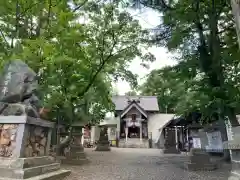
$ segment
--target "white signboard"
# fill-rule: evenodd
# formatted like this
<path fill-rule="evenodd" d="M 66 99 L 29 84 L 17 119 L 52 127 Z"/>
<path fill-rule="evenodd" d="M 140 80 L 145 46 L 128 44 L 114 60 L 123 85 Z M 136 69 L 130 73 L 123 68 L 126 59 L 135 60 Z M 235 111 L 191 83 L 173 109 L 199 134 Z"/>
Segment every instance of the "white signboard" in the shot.
<path fill-rule="evenodd" d="M 193 148 L 199 148 L 200 150 L 201 146 L 201 142 L 200 138 L 193 138 Z"/>
<path fill-rule="evenodd" d="M 223 144 L 220 131 L 213 131 L 215 132 L 207 133 L 208 142 L 208 146 L 206 147 L 208 152 L 223 152 Z"/>

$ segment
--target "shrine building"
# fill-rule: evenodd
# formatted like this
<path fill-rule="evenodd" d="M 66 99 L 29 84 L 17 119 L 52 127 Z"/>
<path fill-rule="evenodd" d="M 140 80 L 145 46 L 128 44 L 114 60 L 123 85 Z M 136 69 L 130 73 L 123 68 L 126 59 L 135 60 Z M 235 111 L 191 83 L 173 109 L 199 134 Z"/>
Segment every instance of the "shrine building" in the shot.
<path fill-rule="evenodd" d="M 149 146 L 153 146 L 158 143 L 161 138 L 161 128 L 172 119 L 174 118 L 174 114 L 163 114 L 159 113 L 159 108 L 158 103 L 157 96 L 113 96 L 112 100 L 115 106 L 115 117 L 107 117 L 99 124 L 108 126 L 108 132 L 109 140 L 112 141 L 119 140 L 119 147 L 140 147 L 149 148 Z M 96 127 L 92 127 L 91 133 L 92 141 L 98 138 L 99 131 Z M 151 140 L 151 144 L 149 144 L 149 140 Z"/>

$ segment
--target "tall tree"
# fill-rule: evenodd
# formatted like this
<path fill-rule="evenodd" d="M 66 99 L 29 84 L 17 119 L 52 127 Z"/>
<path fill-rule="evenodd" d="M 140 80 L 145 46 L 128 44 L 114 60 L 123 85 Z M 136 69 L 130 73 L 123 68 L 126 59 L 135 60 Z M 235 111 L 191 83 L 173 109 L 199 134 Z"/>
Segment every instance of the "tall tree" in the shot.
<path fill-rule="evenodd" d="M 239 125 L 235 115 L 236 107 L 236 98 L 232 96 L 234 91 L 234 95 L 238 94 L 240 88 L 231 83 L 237 80 L 234 71 L 240 72 L 238 68 L 234 68 L 239 64 L 239 53 L 237 43 L 237 38 L 234 26 L 233 17 L 231 13 L 231 7 L 228 1 L 210 0 L 205 1 L 195 0 L 190 0 L 168 1 L 161 0 L 159 1 L 143 1 L 142 4 L 157 10 L 162 13 L 162 23 L 155 32 L 155 36 L 151 37 L 151 41 L 160 45 L 166 46 L 171 51 L 177 51 L 181 53 L 183 59 L 187 56 L 189 61 L 197 61 L 199 69 L 203 73 L 202 84 L 199 90 L 206 89 L 206 82 L 208 86 L 208 89 L 212 89 L 210 102 L 211 106 L 211 110 L 218 114 L 221 119 L 225 116 L 229 117 L 233 125 Z M 231 81 L 228 76 L 234 76 Z"/>
<path fill-rule="evenodd" d="M 6 60 L 16 58 L 24 59 L 38 74 L 41 87 L 42 97 L 43 103 L 51 109 L 57 109 L 65 112 L 66 116 L 73 122 L 79 118 L 74 114 L 79 113 L 79 108 L 87 108 L 89 113 L 95 116 L 97 111 L 100 114 L 99 119 L 105 111 L 110 110 L 112 107 L 110 99 L 111 91 L 110 79 L 124 78 L 131 82 L 132 86 L 136 86 L 136 75 L 127 70 L 127 66 L 137 55 L 145 61 L 154 60 L 150 54 L 143 55 L 139 46 L 143 46 L 141 36 L 147 33 L 143 31 L 137 21 L 132 18 L 130 14 L 122 10 L 120 11 L 117 3 L 85 1 L 75 1 L 71 2 L 58 0 L 54 1 L 46 0 L 42 2 L 16 0 L 12 1 L 5 1 L 0 3 L 2 9 L 1 13 L 1 28 L 2 58 Z M 88 105 L 86 106 L 86 100 Z"/>

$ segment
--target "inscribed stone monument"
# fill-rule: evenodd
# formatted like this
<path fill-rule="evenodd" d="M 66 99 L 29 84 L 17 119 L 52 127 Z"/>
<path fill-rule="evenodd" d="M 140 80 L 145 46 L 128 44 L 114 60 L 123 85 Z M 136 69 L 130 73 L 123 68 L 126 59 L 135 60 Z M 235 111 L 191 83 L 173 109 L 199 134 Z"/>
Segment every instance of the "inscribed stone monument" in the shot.
<path fill-rule="evenodd" d="M 26 179 L 30 180 L 35 179 L 43 180 L 44 179 L 62 179 L 70 174 L 70 171 L 60 170 L 60 164 L 55 162 L 54 158 L 49 156 L 49 150 L 51 137 L 51 133 L 54 123 L 40 119 L 39 111 L 40 105 L 39 100 L 37 97 L 37 81 L 35 72 L 30 69 L 24 62 L 17 60 L 15 61 L 11 61 L 6 65 L 0 78 L 0 168 L 0 172 L 1 176 L 0 179 L 11 179 L 15 180 Z"/>

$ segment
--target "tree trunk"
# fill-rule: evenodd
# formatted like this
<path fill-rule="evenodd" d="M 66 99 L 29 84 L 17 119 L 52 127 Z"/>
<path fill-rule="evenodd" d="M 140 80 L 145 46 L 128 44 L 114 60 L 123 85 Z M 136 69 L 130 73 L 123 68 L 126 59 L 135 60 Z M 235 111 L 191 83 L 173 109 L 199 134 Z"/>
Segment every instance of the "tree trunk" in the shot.
<path fill-rule="evenodd" d="M 232 11 L 235 18 L 236 25 L 236 29 L 238 38 L 238 43 L 240 46 L 240 1 L 238 0 L 231 0 Z"/>

